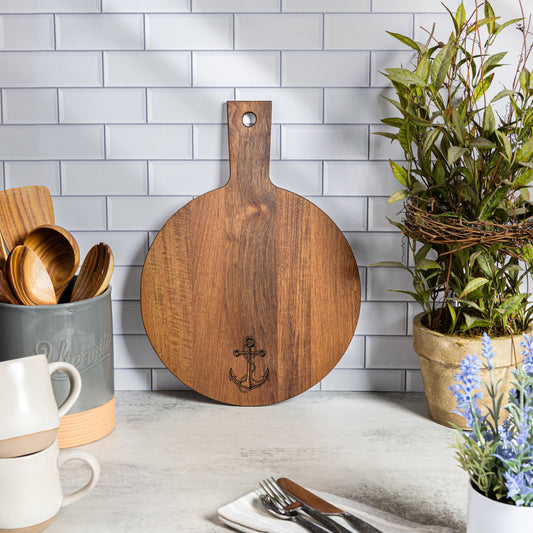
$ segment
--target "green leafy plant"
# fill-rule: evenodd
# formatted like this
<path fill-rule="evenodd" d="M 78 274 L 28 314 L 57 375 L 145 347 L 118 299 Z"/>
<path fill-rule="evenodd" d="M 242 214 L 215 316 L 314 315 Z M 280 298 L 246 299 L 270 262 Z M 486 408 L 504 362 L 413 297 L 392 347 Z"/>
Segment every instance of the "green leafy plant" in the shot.
<path fill-rule="evenodd" d="M 524 17 L 500 23 L 489 3 L 476 0 L 475 10 L 468 16 L 462 3 L 454 14 L 448 9 L 454 27 L 447 42 L 438 42 L 430 30 L 428 43 L 417 42 L 405 35 L 388 33 L 412 49 L 416 58 L 411 68 L 388 68 L 384 74 L 392 83 L 397 99 L 387 98 L 400 114 L 382 120 L 390 129 L 379 134 L 399 143 L 405 155 L 405 162 L 390 161 L 392 172 L 402 187 L 389 198 L 389 203 L 404 200 L 404 218 L 402 222 L 393 222 L 407 238 L 414 262 L 414 269 L 398 262 L 382 262 L 375 266 L 400 266 L 412 275 L 413 291 L 404 291 L 415 299 L 426 313 L 427 327 L 443 333 L 473 336 L 485 331 L 494 336 L 519 333 L 527 328 L 532 312 L 528 299 L 527 280 L 533 266 L 533 207 L 529 200 L 528 186 L 533 179 L 533 76 L 526 66 L 531 52 L 528 42 L 529 26 Z M 512 88 L 498 90 L 500 82 L 496 76 L 506 60 L 506 52 L 491 53 L 495 42 L 510 25 L 523 34 L 523 47 L 516 64 L 516 75 Z"/>

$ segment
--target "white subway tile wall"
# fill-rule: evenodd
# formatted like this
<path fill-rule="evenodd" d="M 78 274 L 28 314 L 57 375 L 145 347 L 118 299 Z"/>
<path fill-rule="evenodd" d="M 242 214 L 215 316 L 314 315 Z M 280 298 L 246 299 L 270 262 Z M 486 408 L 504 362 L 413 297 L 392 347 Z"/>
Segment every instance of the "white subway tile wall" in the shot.
<path fill-rule="evenodd" d="M 5 161 L 4 166 L 5 184 L 5 188 L 9 188 L 36 185 L 45 185 L 53 196 L 57 196 L 61 194 L 60 176 L 60 165 L 58 161 Z"/>
<path fill-rule="evenodd" d="M 115 344 L 116 389 L 166 390 L 188 388 L 164 368 L 145 335 L 140 312 L 139 289 L 142 266 L 151 241 L 167 219 L 194 197 L 224 185 L 229 178 L 225 102 L 229 100 L 273 100 L 271 173 L 274 184 L 301 194 L 327 213 L 345 233 L 359 264 L 363 299 L 357 332 L 338 366 L 314 389 L 337 390 L 421 391 L 422 387 L 417 358 L 411 347 L 411 318 L 420 309 L 406 296 L 388 289 L 409 289 L 409 274 L 398 269 L 367 267 L 381 260 L 409 261 L 399 233 L 385 218 L 398 218 L 401 206 L 385 204 L 388 196 L 398 188 L 388 165 L 389 157 L 400 159 L 403 153 L 386 139 L 376 136 L 381 119 L 396 112 L 382 97 L 391 93 L 382 70 L 410 62 L 413 54 L 385 31 L 422 35 L 421 25 L 426 26 L 445 12 L 439 0 L 24 0 L 0 0 L 0 186 L 7 188 L 36 184 L 46 185 L 52 193 L 58 223 L 74 232 L 83 257 L 95 242 L 107 242 L 114 251 L 116 267 L 112 291 Z"/>
<path fill-rule="evenodd" d="M 3 124 L 57 124 L 58 120 L 58 113 L 57 90 L 51 89 L 8 89 L 2 90 L 2 98 Z"/>
<path fill-rule="evenodd" d="M 77 52 L 55 51 L 2 51 L 0 55 L 0 87 L 4 88 L 13 87 L 19 89 L 33 87 L 51 88 L 64 87 L 102 87 L 102 54 L 98 51 L 81 51 Z"/>
<path fill-rule="evenodd" d="M 61 50 L 126 50 L 131 49 L 138 50 L 144 48 L 144 31 L 142 15 L 89 14 L 85 15 L 79 14 L 75 15 L 56 15 L 56 49 Z"/>

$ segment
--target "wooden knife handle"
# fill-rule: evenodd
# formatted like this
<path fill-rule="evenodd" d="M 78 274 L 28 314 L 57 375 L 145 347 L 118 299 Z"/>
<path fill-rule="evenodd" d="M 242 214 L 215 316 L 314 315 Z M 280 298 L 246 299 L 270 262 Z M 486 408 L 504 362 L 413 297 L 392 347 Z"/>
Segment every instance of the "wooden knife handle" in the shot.
<path fill-rule="evenodd" d="M 297 484 L 287 478 L 279 478 L 277 481 L 281 488 L 285 490 L 301 502 L 321 513 L 328 514 L 334 514 L 342 516 L 346 520 L 360 533 L 383 533 L 378 529 L 350 513 L 338 508 Z M 299 504 L 293 504 L 295 507 Z"/>
<path fill-rule="evenodd" d="M 296 498 L 319 511 L 326 514 L 342 514 L 343 511 L 309 491 L 287 478 L 279 478 L 277 481 L 280 486 Z"/>

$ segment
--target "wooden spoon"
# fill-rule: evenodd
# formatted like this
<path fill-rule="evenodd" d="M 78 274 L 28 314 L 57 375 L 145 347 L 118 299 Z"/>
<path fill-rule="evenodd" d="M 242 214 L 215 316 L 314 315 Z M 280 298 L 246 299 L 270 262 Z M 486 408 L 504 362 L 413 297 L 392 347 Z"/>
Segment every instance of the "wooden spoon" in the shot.
<path fill-rule="evenodd" d="M 91 298 L 103 293 L 109 284 L 112 274 L 114 266 L 114 258 L 110 247 L 104 243 L 99 243 L 91 248 L 85 258 L 73 288 L 71 299 L 72 302 Z"/>
<path fill-rule="evenodd" d="M 16 298 L 24 305 L 48 305 L 55 304 L 57 300 L 53 284 L 51 279 L 44 265 L 36 253 L 30 248 L 23 245 L 18 245 L 10 253 L 6 261 L 5 270 L 7 279 Z"/>
<path fill-rule="evenodd" d="M 1 231 L 0 232 L 0 269 L 3 269 L 8 255 L 8 252 L 6 247 L 2 236 Z"/>
<path fill-rule="evenodd" d="M 3 272 L 0 269 L 0 302 L 14 304 L 18 304 L 20 303 L 15 296 L 12 291 Z"/>
<path fill-rule="evenodd" d="M 53 206 L 51 196 L 49 190 L 43 186 L 29 186 L 0 191 L 0 229 L 8 251 L 12 250 L 16 246 L 22 244 L 27 233 L 36 227 L 45 224 L 54 224 L 55 220 Z"/>
<path fill-rule="evenodd" d="M 37 227 L 30 231 L 23 241 L 23 244 L 35 251 L 43 263 L 52 281 L 55 291 L 58 300 L 63 291 L 77 270 L 79 265 L 80 255 L 78 244 L 72 234 L 65 229 L 59 226 L 51 224 L 46 224 Z"/>

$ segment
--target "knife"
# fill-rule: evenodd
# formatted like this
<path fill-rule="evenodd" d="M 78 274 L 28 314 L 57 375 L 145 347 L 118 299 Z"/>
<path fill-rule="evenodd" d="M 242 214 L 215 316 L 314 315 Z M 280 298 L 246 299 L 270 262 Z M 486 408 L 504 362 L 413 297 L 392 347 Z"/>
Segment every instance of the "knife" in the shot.
<path fill-rule="evenodd" d="M 346 511 L 338 508 L 309 491 L 287 478 L 280 478 L 276 481 L 283 489 L 307 507 L 311 508 L 320 513 L 328 515 L 336 515 L 341 516 L 360 533 L 383 533 L 382 531 L 374 527 L 363 520 Z"/>

